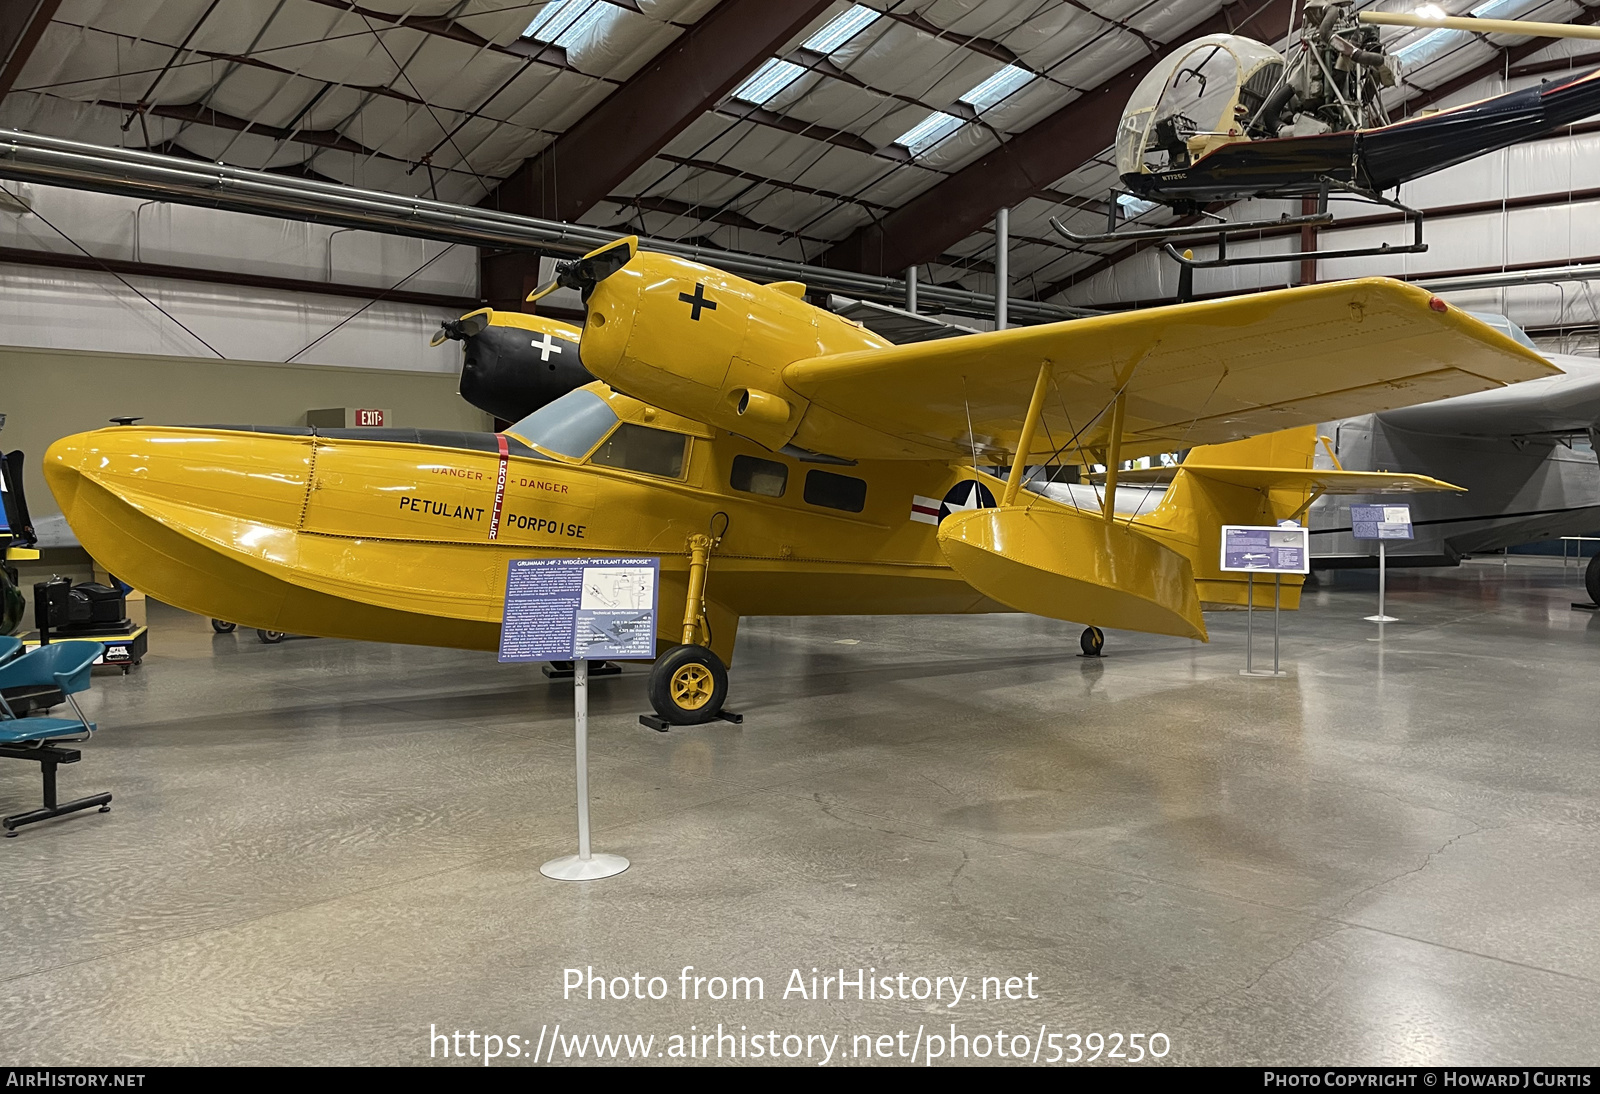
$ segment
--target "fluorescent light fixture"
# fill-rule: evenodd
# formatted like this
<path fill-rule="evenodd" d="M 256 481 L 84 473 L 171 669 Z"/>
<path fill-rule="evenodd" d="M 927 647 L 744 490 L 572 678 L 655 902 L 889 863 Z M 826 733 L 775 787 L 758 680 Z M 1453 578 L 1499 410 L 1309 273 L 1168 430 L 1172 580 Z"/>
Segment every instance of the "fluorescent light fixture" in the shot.
<path fill-rule="evenodd" d="M 1007 65 L 962 96 L 960 100 L 972 106 L 981 113 L 1001 101 L 1033 79 L 1033 74 L 1026 69 L 1013 65 Z"/>
<path fill-rule="evenodd" d="M 770 58 L 731 94 L 733 98 L 759 105 L 763 105 L 802 76 L 805 71 L 801 66 L 775 58 Z"/>
<path fill-rule="evenodd" d="M 959 128 L 963 123 L 961 119 L 940 111 L 935 111 L 922 121 L 896 139 L 893 143 L 903 146 L 914 156 L 919 155 Z"/>
<path fill-rule="evenodd" d="M 598 0 L 554 0 L 543 8 L 523 32 L 524 37 L 566 48 L 590 30 L 606 13 L 606 4 Z"/>
<path fill-rule="evenodd" d="M 1422 19 L 1437 20 L 1447 17 L 1447 13 L 1441 6 L 1435 3 L 1425 3 L 1416 8 L 1414 14 Z"/>
<path fill-rule="evenodd" d="M 859 4 L 856 4 L 830 21 L 803 43 L 803 48 L 825 54 L 831 53 L 879 18 L 879 12 Z"/>

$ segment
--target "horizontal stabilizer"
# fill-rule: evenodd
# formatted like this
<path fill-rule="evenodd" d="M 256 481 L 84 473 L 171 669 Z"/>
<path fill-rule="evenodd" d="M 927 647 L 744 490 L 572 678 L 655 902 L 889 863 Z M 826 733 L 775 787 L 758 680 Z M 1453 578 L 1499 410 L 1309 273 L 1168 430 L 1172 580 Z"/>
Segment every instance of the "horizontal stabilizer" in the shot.
<path fill-rule="evenodd" d="M 1349 471 L 1330 469 L 1297 469 L 1262 467 L 1197 466 L 1185 469 L 1194 476 L 1257 490 L 1305 490 L 1327 495 L 1389 493 L 1412 493 L 1436 491 L 1464 492 L 1464 488 L 1424 475 L 1383 472 Z M 1127 481 L 1128 471 L 1119 474 L 1119 481 Z"/>
<path fill-rule="evenodd" d="M 1327 495 L 1445 491 L 1464 492 L 1464 488 L 1428 476 L 1402 473 L 1231 466 L 1186 465 L 1183 469 L 1196 476 L 1253 489 L 1278 490 L 1298 489 Z M 1119 485 L 1154 485 L 1171 483 L 1178 472 L 1176 466 L 1119 471 L 1118 478 Z M 1092 481 L 1103 482 L 1106 475 L 1102 472 L 1091 476 Z"/>

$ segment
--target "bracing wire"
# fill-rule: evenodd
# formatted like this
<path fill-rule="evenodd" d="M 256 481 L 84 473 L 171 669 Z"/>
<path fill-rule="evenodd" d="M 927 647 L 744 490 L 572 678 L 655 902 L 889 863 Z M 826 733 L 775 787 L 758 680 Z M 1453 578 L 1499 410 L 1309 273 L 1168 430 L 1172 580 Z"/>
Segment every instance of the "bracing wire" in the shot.
<path fill-rule="evenodd" d="M 17 193 L 0 186 L 0 192 L 4 192 L 78 251 L 98 264 L 101 268 L 199 342 L 220 359 L 225 359 L 224 355 L 191 328 L 122 276 L 110 268 L 100 257 L 93 254 L 79 244 L 68 234 L 40 213 Z"/>
<path fill-rule="evenodd" d="M 404 277 L 373 297 L 353 313 L 341 320 L 323 334 L 286 359 L 285 363 L 292 363 L 299 357 L 326 339 L 411 279 L 419 274 L 429 266 L 459 244 L 450 244 Z"/>

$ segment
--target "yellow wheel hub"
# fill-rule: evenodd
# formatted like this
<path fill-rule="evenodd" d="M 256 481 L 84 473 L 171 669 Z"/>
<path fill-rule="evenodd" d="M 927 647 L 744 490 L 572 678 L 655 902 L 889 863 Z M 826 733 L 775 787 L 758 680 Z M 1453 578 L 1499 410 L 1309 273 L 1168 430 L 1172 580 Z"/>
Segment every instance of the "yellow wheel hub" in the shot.
<path fill-rule="evenodd" d="M 681 667 L 671 676 L 670 691 L 673 702 L 681 709 L 693 711 L 702 708 L 711 700 L 715 686 L 711 672 L 703 665 L 690 663 Z"/>

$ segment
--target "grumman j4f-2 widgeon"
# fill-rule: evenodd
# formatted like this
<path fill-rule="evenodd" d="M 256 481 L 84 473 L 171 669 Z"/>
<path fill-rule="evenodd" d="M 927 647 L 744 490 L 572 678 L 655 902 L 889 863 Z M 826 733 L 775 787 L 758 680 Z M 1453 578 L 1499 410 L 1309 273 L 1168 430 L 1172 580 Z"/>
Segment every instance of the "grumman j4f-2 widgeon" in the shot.
<path fill-rule="evenodd" d="M 1219 526 L 1299 519 L 1321 493 L 1451 489 L 1431 477 L 1312 469 L 1313 422 L 1434 400 L 1552 374 L 1540 356 L 1416 287 L 1374 278 L 897 346 L 805 301 L 799 283 L 759 285 L 696 263 L 639 250 L 629 237 L 562 268 L 558 282 L 581 290 L 588 314 L 578 347 L 596 381 L 560 397 L 498 434 L 269 428 L 118 427 L 67 437 L 48 449 L 45 476 L 82 544 L 100 563 L 152 596 L 206 616 L 315 636 L 496 649 L 508 566 L 516 557 L 661 556 L 661 617 L 649 699 L 669 723 L 707 722 L 721 710 L 740 616 L 1028 612 L 1085 625 L 1084 647 L 1097 649 L 1105 627 L 1205 639 L 1202 606 L 1243 604 L 1243 577 L 1220 571 Z M 1106 464 L 1173 449 L 1192 450 L 1160 506 L 1134 518 L 1116 513 L 1114 475 L 1105 483 L 1103 508 L 1077 508 L 1022 489 L 1024 467 L 1066 459 Z M 1299 583 L 1288 581 L 1285 606 L 1298 604 Z"/>

